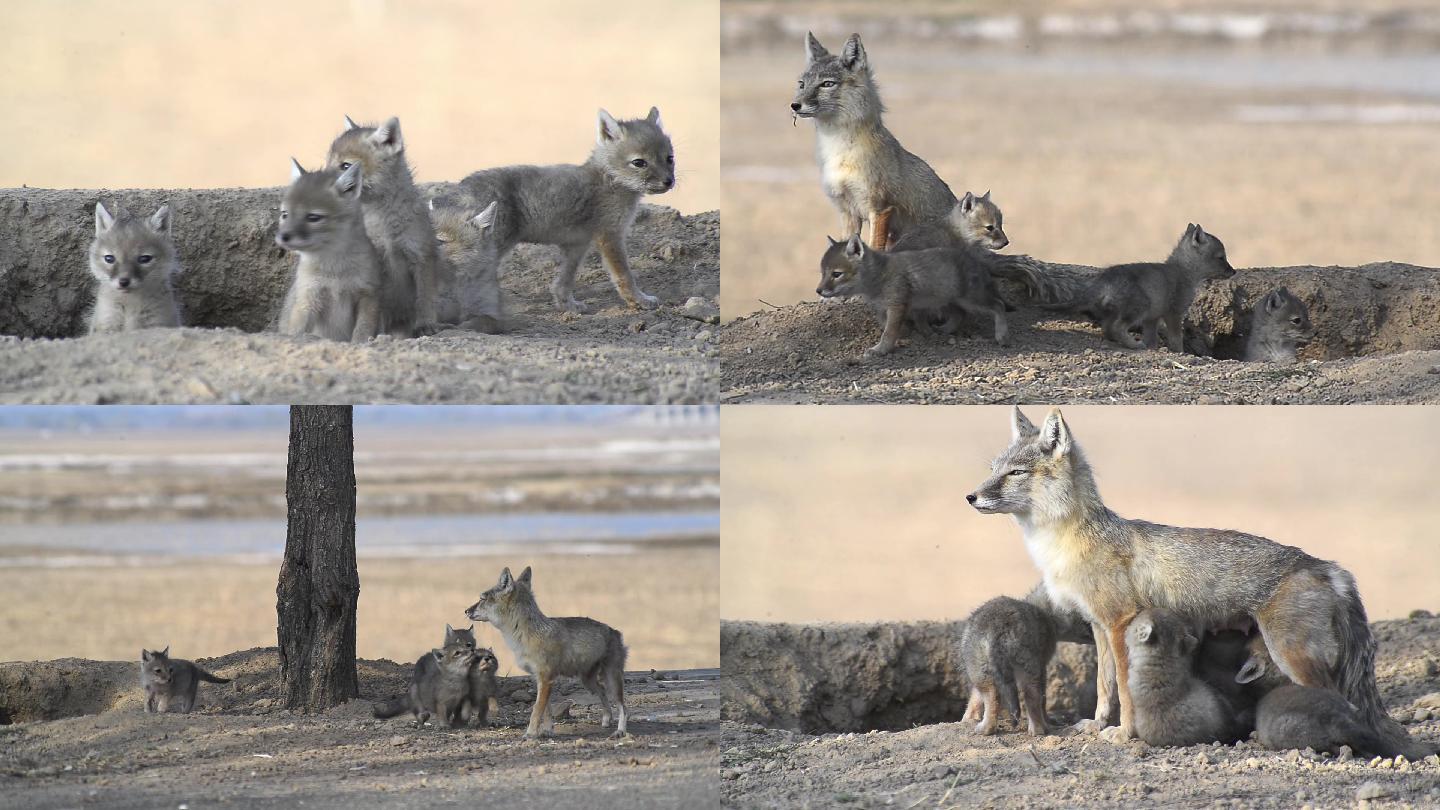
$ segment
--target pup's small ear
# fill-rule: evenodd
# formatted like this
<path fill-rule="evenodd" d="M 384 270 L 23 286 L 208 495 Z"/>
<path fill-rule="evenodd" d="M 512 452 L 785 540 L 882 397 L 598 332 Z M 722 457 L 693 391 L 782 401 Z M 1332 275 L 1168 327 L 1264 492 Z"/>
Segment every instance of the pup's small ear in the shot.
<path fill-rule="evenodd" d="M 291 157 L 290 161 L 291 165 L 291 169 L 290 178 L 292 183 L 307 172 L 295 158 Z"/>
<path fill-rule="evenodd" d="M 1198 645 L 1198 639 L 1187 631 L 1180 639 L 1179 644 L 1181 654 L 1185 656 L 1190 656 Z"/>
<path fill-rule="evenodd" d="M 833 246 L 840 243 L 836 240 L 832 237 L 827 234 L 827 239 L 832 247 Z"/>
<path fill-rule="evenodd" d="M 147 221 L 148 225 L 155 233 L 169 237 L 171 233 L 172 218 L 171 211 L 167 203 L 159 207 L 155 212 Z"/>
<path fill-rule="evenodd" d="M 972 192 L 967 191 L 958 204 L 962 212 L 967 213 L 973 210 L 976 199 Z"/>
<path fill-rule="evenodd" d="M 403 138 L 398 117 L 393 116 L 376 128 L 370 136 L 370 140 L 392 152 L 397 152 L 404 149 Z"/>
<path fill-rule="evenodd" d="M 664 128 L 660 113 L 657 107 L 652 106 L 647 116 L 646 120 L 658 128 L 663 130 Z"/>
<path fill-rule="evenodd" d="M 448 637 L 454 635 L 454 630 L 448 622 L 445 627 L 446 636 Z"/>
<path fill-rule="evenodd" d="M 597 128 L 597 142 L 601 144 L 620 140 L 623 136 L 623 130 L 618 120 L 616 119 L 604 109 L 600 109 L 598 113 Z"/>
<path fill-rule="evenodd" d="M 1253 656 L 1246 660 L 1235 677 L 1235 682 L 1242 684 L 1247 684 L 1257 679 L 1263 675 L 1265 670 L 1265 664 Z"/>
<path fill-rule="evenodd" d="M 498 200 L 492 202 L 481 212 L 471 219 L 471 222 L 477 229 L 484 230 L 493 226 L 498 206 Z"/>
<path fill-rule="evenodd" d="M 358 128 L 359 126 L 350 116 L 346 115 L 344 117 L 344 130 L 347 131 Z"/>
<path fill-rule="evenodd" d="M 168 657 L 169 651 L 169 645 L 161 651 L 160 651 L 159 655 Z"/>
<path fill-rule="evenodd" d="M 849 257 L 857 259 L 863 258 L 865 254 L 866 248 L 863 241 L 858 233 L 851 236 L 846 245 L 845 254 Z"/>
<path fill-rule="evenodd" d="M 151 660 L 152 655 L 150 651 L 146 649 L 142 648 L 142 661 L 147 661 Z"/>
<path fill-rule="evenodd" d="M 342 197 L 347 196 L 359 197 L 363 189 L 362 169 L 360 163 L 356 162 L 340 174 L 333 184 Z"/>
<path fill-rule="evenodd" d="M 115 218 L 101 202 L 97 202 L 95 210 L 96 226 L 96 236 L 100 235 L 109 230 L 114 224 Z"/>

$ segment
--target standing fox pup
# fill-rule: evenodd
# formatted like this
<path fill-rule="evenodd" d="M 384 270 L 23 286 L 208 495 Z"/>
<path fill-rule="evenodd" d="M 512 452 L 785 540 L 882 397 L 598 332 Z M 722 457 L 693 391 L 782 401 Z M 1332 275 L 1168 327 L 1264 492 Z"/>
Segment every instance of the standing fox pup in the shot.
<path fill-rule="evenodd" d="M 433 334 L 437 329 L 437 251 L 426 204 L 416 187 L 405 154 L 399 119 L 393 116 L 378 127 L 361 126 L 345 116 L 345 131 L 330 144 L 325 168 L 342 171 L 359 165 L 365 179 L 361 195 L 365 229 L 382 258 L 381 318 L 380 330 L 401 338 Z"/>
<path fill-rule="evenodd" d="M 1367 756 L 1393 757 L 1400 754 L 1413 753 L 1378 735 L 1368 728 L 1356 711 L 1341 695 L 1329 690 L 1287 685 L 1270 692 L 1259 703 L 1256 719 L 1256 736 L 1261 745 L 1274 750 L 1309 748 L 1338 755 L 1340 747 L 1348 745 L 1355 753 Z"/>
<path fill-rule="evenodd" d="M 96 203 L 96 233 L 89 250 L 89 267 L 97 282 L 94 307 L 89 318 L 89 334 L 127 331 L 151 327 L 177 327 L 180 321 L 171 286 L 171 274 L 177 270 L 176 252 L 171 237 L 172 216 L 168 205 L 163 205 L 148 219 L 141 223 L 124 213 L 117 219 L 100 203 Z"/>
<path fill-rule="evenodd" d="M 603 623 L 584 617 L 551 618 L 540 612 L 531 589 L 531 570 L 528 566 L 518 578 L 513 578 L 508 568 L 503 570 L 497 585 L 486 591 L 465 613 L 472 619 L 491 623 L 499 630 L 520 666 L 535 677 L 537 694 L 526 734 L 530 738 L 553 735 L 553 720 L 548 713 L 547 706 L 555 678 L 561 676 L 579 677 L 586 688 L 599 699 L 602 709 L 602 727 L 610 726 L 612 701 L 618 709 L 615 737 L 626 736 L 627 718 L 623 690 L 623 677 L 626 652 L 621 633 Z"/>
<path fill-rule="evenodd" d="M 282 201 L 276 243 L 299 256 L 292 285 L 284 298 L 278 323 L 280 333 L 290 335 L 312 335 L 333 340 L 358 342 L 374 338 L 379 331 L 381 274 L 379 256 L 366 234 L 360 202 L 363 184 L 361 167 L 357 163 L 342 171 L 330 170 L 307 172 L 292 158 L 292 183 Z"/>
<path fill-rule="evenodd" d="M 477 725 L 485 725 L 489 712 L 498 710 L 498 703 L 495 697 L 498 692 L 496 673 L 498 669 L 498 660 L 489 648 L 477 648 L 472 626 L 463 630 L 456 630 L 447 623 L 444 645 L 458 644 L 474 651 L 475 659 L 469 674 L 470 689 L 462 707 L 462 720 L 468 723 L 474 718 Z"/>
<path fill-rule="evenodd" d="M 555 306 L 560 310 L 579 313 L 585 310 L 572 294 L 576 274 L 592 243 L 597 243 L 616 290 L 629 307 L 653 310 L 660 301 L 639 289 L 628 261 L 626 239 L 643 194 L 663 194 L 675 186 L 674 150 L 654 106 L 646 118 L 620 121 L 600 109 L 596 145 L 588 161 L 582 165 L 514 166 L 477 171 L 459 183 L 479 210 L 498 201 L 494 224 L 495 266 L 520 242 L 557 245 L 564 255 L 560 270 L 551 288 Z"/>
<path fill-rule="evenodd" d="M 1001 250 L 1010 243 L 1003 229 L 1003 212 L 993 201 L 989 191 L 979 198 L 967 190 L 964 197 L 957 202 L 942 220 L 919 223 L 908 229 L 889 246 L 891 251 L 899 251 L 970 246 L 990 250 Z"/>
<path fill-rule="evenodd" d="M 1253 310 L 1249 337 L 1246 344 L 1245 361 L 1257 362 L 1293 363 L 1297 361 L 1298 348 L 1309 343 L 1315 333 L 1305 304 L 1283 287 L 1269 293 Z"/>
<path fill-rule="evenodd" d="M 992 475 L 965 499 L 981 513 L 1014 515 L 1029 554 L 1043 575 L 1047 591 L 1059 607 L 1076 609 L 1091 621 L 1097 645 L 1097 716 L 1077 727 L 1097 732 L 1110 724 L 1110 695 L 1118 686 L 1120 725 L 1106 736 L 1121 741 L 1135 735 L 1135 706 L 1130 686 L 1128 624 L 1142 610 L 1159 606 L 1176 612 L 1198 629 L 1227 626 L 1245 615 L 1254 619 L 1272 658 L 1283 674 L 1298 684 L 1335 690 L 1359 708 L 1361 718 L 1373 731 L 1409 744 L 1405 731 L 1386 714 L 1374 679 L 1375 644 L 1353 576 L 1335 563 L 1316 559 L 1295 548 L 1236 531 L 1171 527 L 1118 516 L 1103 503 L 1090 466 L 1058 409 L 1052 410 L 1039 430 L 1016 407 L 1011 414 L 1012 441 L 992 464 Z"/>
<path fill-rule="evenodd" d="M 168 646 L 160 652 L 142 649 L 141 672 L 141 685 L 146 694 L 145 713 L 161 713 L 169 711 L 171 702 L 175 700 L 179 713 L 189 713 L 195 705 L 199 682 L 204 681 L 219 684 L 229 683 L 230 679 L 220 678 L 188 660 L 168 658 Z"/>
<path fill-rule="evenodd" d="M 1238 738 L 1232 719 L 1233 709 L 1220 692 L 1193 674 L 1192 667 L 1198 639 L 1176 614 L 1159 608 L 1142 611 L 1124 631 L 1129 656 L 1128 683 L 1133 706 L 1134 729 L 1137 736 L 1149 744 L 1159 746 L 1181 746 L 1219 741 L 1229 743 Z"/>
<path fill-rule="evenodd" d="M 430 205 L 441 250 L 438 262 L 439 298 L 442 310 L 449 309 L 453 318 L 441 318 L 473 331 L 493 334 L 503 330 L 502 292 L 497 279 L 498 266 L 493 230 L 497 203 L 493 202 L 477 215 L 455 206 L 436 206 L 432 199 Z"/>
<path fill-rule="evenodd" d="M 973 721 L 983 705 L 983 716 L 975 730 L 982 735 L 994 734 L 998 719 L 1001 699 L 1018 726 L 1022 709 L 1031 735 L 1041 736 L 1047 733 L 1045 710 L 1045 687 L 1046 667 L 1055 650 L 1055 629 L 1051 619 L 1042 609 L 1030 603 L 1003 596 L 989 600 L 974 611 L 966 622 L 960 643 L 961 657 L 973 689 L 965 717 Z"/>
<path fill-rule="evenodd" d="M 911 311 L 939 310 L 954 318 L 959 310 L 992 315 L 995 325 L 995 340 L 1000 345 L 1006 345 L 1008 332 L 1003 306 L 988 270 L 973 254 L 961 249 L 933 249 L 890 254 L 871 250 L 856 233 L 847 243 L 832 239 L 821 261 L 821 280 L 816 293 L 825 298 L 861 295 L 875 311 L 884 313 L 884 327 L 879 342 L 865 351 L 861 359 L 868 360 L 894 351 Z"/>
<path fill-rule="evenodd" d="M 905 149 L 881 121 L 884 110 L 859 34 L 852 34 L 838 56 L 832 54 L 808 31 L 805 39 L 806 61 L 791 107 L 793 117 L 815 119 L 818 158 L 825 192 L 842 215 L 844 234 L 860 233 L 866 221 L 871 222 L 871 243 L 879 251 L 889 246 L 892 234 L 902 234 L 916 223 L 943 220 L 957 203 L 954 194 L 925 161 Z"/>
<path fill-rule="evenodd" d="M 470 671 L 477 658 L 473 642 L 468 646 L 458 641 L 452 641 L 441 648 L 433 649 L 416 662 L 411 686 L 406 695 L 374 706 L 372 710 L 374 717 L 384 720 L 410 710 L 416 720 L 416 727 L 420 728 L 434 715 L 438 726 L 453 727 L 462 723 L 464 705 L 470 693 Z"/>

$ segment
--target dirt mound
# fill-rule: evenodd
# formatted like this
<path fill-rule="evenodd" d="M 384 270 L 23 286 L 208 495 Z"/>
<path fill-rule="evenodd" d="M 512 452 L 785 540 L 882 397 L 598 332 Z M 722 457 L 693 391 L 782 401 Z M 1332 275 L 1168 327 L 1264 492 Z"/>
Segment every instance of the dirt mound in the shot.
<path fill-rule="evenodd" d="M 851 401 L 959 403 L 1038 402 L 1278 403 L 1428 402 L 1440 399 L 1440 344 L 1440 270 L 1388 263 L 1354 268 L 1297 267 L 1242 270 L 1234 279 L 1207 285 L 1190 310 L 1188 348 L 1208 355 L 1124 350 L 1102 342 L 1098 328 L 1029 307 L 1011 314 L 1012 347 L 998 348 L 977 323 L 973 333 L 951 342 L 937 336 L 915 335 L 895 353 L 867 364 L 855 362 L 878 338 L 880 329 L 861 301 L 805 303 L 734 320 L 721 327 L 722 401 L 841 402 Z M 1248 334 L 1250 309 L 1266 292 L 1286 286 L 1308 306 L 1318 334 L 1296 365 L 1237 362 Z M 1096 272 L 1094 268 L 1059 266 L 1069 272 Z"/>
<path fill-rule="evenodd" d="M 914 719 L 920 727 L 852 733 L 796 733 L 798 716 L 781 717 L 787 706 L 804 707 L 808 694 L 836 704 L 870 701 L 878 675 L 864 668 L 913 635 L 917 649 L 954 632 L 954 623 L 860 626 L 805 626 L 729 623 L 722 632 L 722 660 L 727 680 L 734 672 L 747 680 L 725 685 L 722 732 L 722 798 L 740 806 L 944 806 L 953 802 L 979 806 L 1213 806 L 1347 806 L 1363 795 L 1430 807 L 1440 802 L 1440 756 L 1416 763 L 1395 760 L 1353 760 L 1297 751 L 1273 753 L 1252 742 L 1154 749 L 1138 741 L 1119 746 L 1065 731 L 1035 739 L 1007 724 L 996 737 L 980 737 L 952 719 L 964 709 L 965 691 L 953 693 L 951 707 L 929 698 L 933 720 Z M 1411 619 L 1372 623 L 1379 645 L 1376 675 L 1386 704 L 1412 735 L 1434 747 L 1440 737 L 1440 619 L 1419 610 Z M 1090 713 L 1050 704 L 1051 724 L 1068 724 Z M 755 666 L 754 660 L 785 660 L 809 661 L 805 667 Z M 757 722 L 756 704 L 777 710 L 769 728 Z M 833 666 L 811 658 L 823 650 L 837 659 Z M 924 673 L 906 655 L 895 665 Z M 1074 676 L 1051 668 L 1051 683 Z M 744 698 L 731 693 L 736 689 L 760 691 Z M 1060 644 L 1061 650 L 1087 650 L 1079 645 Z M 877 707 L 870 716 L 886 716 Z"/>
<path fill-rule="evenodd" d="M 715 401 L 718 375 L 708 318 L 719 294 L 719 212 L 687 216 L 663 207 L 642 205 L 630 238 L 631 261 L 642 289 L 660 297 L 662 308 L 644 313 L 622 305 L 594 251 L 582 267 L 575 294 L 592 312 L 578 317 L 554 311 L 548 289 L 559 261 L 558 251 L 542 246 L 520 246 L 507 260 L 500 273 L 509 313 L 507 333 L 494 336 L 455 331 L 420 340 L 379 340 L 357 346 L 259 333 L 273 320 L 294 264 L 272 241 L 280 189 L 72 191 L 9 188 L 0 194 L 0 320 L 0 358 L 0 402 L 405 402 L 566 403 L 570 402 L 687 403 Z M 93 204 L 101 199 L 144 213 L 167 201 L 175 212 L 175 239 L 184 269 L 175 284 L 188 329 L 80 338 L 93 289 L 84 254 L 93 235 Z M 426 194 L 444 195 L 454 184 L 422 185 Z"/>

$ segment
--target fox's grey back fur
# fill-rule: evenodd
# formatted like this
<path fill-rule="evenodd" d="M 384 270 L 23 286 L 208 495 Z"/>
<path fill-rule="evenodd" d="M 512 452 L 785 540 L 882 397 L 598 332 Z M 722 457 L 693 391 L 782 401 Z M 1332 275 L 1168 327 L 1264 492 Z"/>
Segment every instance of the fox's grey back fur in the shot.
<path fill-rule="evenodd" d="M 365 180 L 361 197 L 363 206 L 365 230 L 382 258 L 381 331 L 401 337 L 431 334 L 437 329 L 436 306 L 437 291 L 436 278 L 438 254 L 427 206 L 416 185 L 407 159 L 399 120 L 394 116 L 378 126 L 359 126 L 346 115 L 345 130 L 332 143 L 327 153 L 326 168 L 342 171 L 352 165 L 360 164 Z"/>
<path fill-rule="evenodd" d="M 195 705 L 199 681 L 203 681 L 220 684 L 229 683 L 230 679 L 219 677 L 188 660 L 169 658 L 169 646 L 159 652 L 142 649 L 142 658 L 140 663 L 142 688 L 146 694 L 145 713 L 169 711 L 172 700 L 180 713 L 189 713 Z"/>
<path fill-rule="evenodd" d="M 1003 228 L 1003 213 L 997 204 L 993 202 L 989 191 L 978 197 L 968 191 L 942 219 L 920 222 L 907 229 L 888 249 L 893 252 L 935 248 L 970 247 L 987 250 L 999 250 L 1010 244 Z"/>
<path fill-rule="evenodd" d="M 347 169 L 307 172 L 292 158 L 292 182 L 282 201 L 276 244 L 299 255 L 290 289 L 283 300 L 277 326 L 281 334 L 296 335 L 306 334 L 341 341 L 364 341 L 377 335 L 380 325 L 381 258 L 366 234 L 361 203 L 364 173 L 358 162 Z"/>
<path fill-rule="evenodd" d="M 1367 727 L 1354 708 L 1340 695 L 1330 690 L 1306 687 L 1291 684 L 1274 690 L 1260 700 L 1256 713 L 1256 737 L 1262 746 L 1275 750 L 1311 748 L 1316 751 L 1338 754 L 1341 746 L 1349 746 L 1355 753 L 1367 756 L 1393 757 L 1402 754 L 1412 755 L 1416 753 L 1376 733 Z"/>
<path fill-rule="evenodd" d="M 410 710 L 416 720 L 416 726 L 420 727 L 433 716 L 437 718 L 437 726 L 455 726 L 463 721 L 463 708 L 470 692 L 470 671 L 477 658 L 472 638 L 469 645 L 457 639 L 422 656 L 415 664 L 411 685 L 406 695 L 374 706 L 372 710 L 375 718 L 386 719 Z"/>
<path fill-rule="evenodd" d="M 540 610 L 533 594 L 531 569 L 527 567 L 518 578 L 513 577 L 507 567 L 503 570 L 497 585 L 481 594 L 480 599 L 465 612 L 471 619 L 489 622 L 498 629 L 523 669 L 535 676 L 538 690 L 527 736 L 537 736 L 547 733 L 553 721 L 544 712 L 550 684 L 556 676 L 572 676 L 580 678 L 585 687 L 601 701 L 603 726 L 609 726 L 612 701 L 618 709 L 616 735 L 626 735 L 627 716 L 623 690 L 624 665 L 627 653 L 621 633 L 605 624 L 586 617 L 548 617 Z"/>
<path fill-rule="evenodd" d="M 1093 621 L 1102 599 L 1134 598 L 1142 606 L 1164 607 L 1179 614 L 1198 628 L 1227 627 L 1248 616 L 1257 621 L 1267 649 L 1296 651 L 1288 663 L 1284 655 L 1273 655 L 1282 674 L 1300 684 L 1306 679 L 1290 667 L 1294 660 L 1324 667 L 1304 672 L 1305 677 L 1328 684 L 1359 708 L 1366 723 L 1385 736 L 1410 743 L 1407 733 L 1386 714 L 1374 678 L 1375 643 L 1353 575 L 1333 562 L 1318 560 L 1299 549 L 1239 531 L 1174 527 L 1121 517 L 1105 506 L 1085 455 L 1058 410 L 1053 410 L 1039 430 L 1016 408 L 1012 410 L 1011 443 L 992 464 L 992 474 L 966 499 L 982 512 L 1012 514 L 1023 531 L 1028 550 L 1044 576 L 1047 589 L 1057 605 L 1078 610 Z M 1100 571 L 1080 566 L 1087 579 L 1060 581 L 1052 561 L 1053 541 L 1062 528 L 1101 554 L 1126 553 L 1128 570 Z"/>
<path fill-rule="evenodd" d="M 984 734 L 992 733 L 998 720 L 995 703 L 997 695 L 1018 725 L 1025 718 L 1030 734 L 1041 735 L 1046 732 L 1044 706 L 1046 667 L 1055 650 L 1055 628 L 1050 616 L 1041 608 L 1028 602 L 1002 596 L 991 599 L 976 609 L 965 622 L 960 645 L 961 658 L 972 686 L 985 701 L 985 715 L 976 729 Z"/>
<path fill-rule="evenodd" d="M 1004 310 L 983 256 L 967 248 L 935 249 L 889 253 L 873 250 L 856 234 L 844 243 L 832 240 L 821 260 L 821 279 L 816 293 L 823 297 L 862 296 L 873 311 L 883 313 L 885 326 L 880 342 L 866 351 L 867 358 L 893 351 L 903 324 L 911 311 L 938 311 L 958 314 L 959 310 L 992 316 L 995 326 L 995 341 L 1004 346 L 1008 333 Z"/>
<path fill-rule="evenodd" d="M 884 110 L 860 35 L 852 34 L 838 54 L 832 54 L 808 31 L 805 40 L 806 60 L 791 107 L 794 116 L 815 119 L 817 150 L 824 190 L 844 218 L 845 233 L 857 233 L 872 213 L 894 206 L 888 230 L 901 236 L 915 223 L 943 220 L 957 203 L 953 192 L 925 161 L 905 149 L 882 122 Z M 872 233 L 871 242 L 878 242 L 881 235 Z"/>
<path fill-rule="evenodd" d="M 572 294 L 576 272 L 593 243 L 597 244 L 619 295 L 631 307 L 654 308 L 659 300 L 637 288 L 629 263 L 625 241 L 643 195 L 665 193 L 675 186 L 674 151 L 657 109 L 652 107 L 647 118 L 619 121 L 602 109 L 599 113 L 597 144 L 584 165 L 513 166 L 477 171 L 459 183 L 474 210 L 481 210 L 498 201 L 493 228 L 496 266 L 520 242 L 559 246 L 563 255 L 562 266 L 551 288 L 556 307 L 564 311 L 584 311 Z"/>
<path fill-rule="evenodd" d="M 1190 625 L 1176 614 L 1160 607 L 1143 611 L 1135 617 L 1126 631 L 1127 648 L 1129 652 L 1129 687 L 1134 705 L 1136 734 L 1148 744 L 1160 746 L 1181 746 L 1219 741 L 1229 743 L 1238 738 L 1233 720 L 1234 710 L 1222 694 L 1192 672 L 1194 655 L 1198 642 Z"/>
<path fill-rule="evenodd" d="M 152 327 L 175 327 L 181 324 L 171 285 L 172 277 L 180 269 L 172 237 L 172 215 L 168 205 L 163 205 L 146 220 L 138 220 L 122 211 L 116 217 L 100 203 L 96 203 L 96 233 L 88 252 L 89 268 L 96 281 L 95 299 L 88 321 L 89 334 L 126 331 Z"/>
<path fill-rule="evenodd" d="M 431 200 L 431 205 L 437 237 L 440 243 L 437 282 L 442 320 L 474 331 L 493 334 L 502 331 L 504 322 L 503 297 L 497 276 L 498 264 L 493 228 L 498 203 L 494 202 L 478 213 L 456 206 Z"/>
<path fill-rule="evenodd" d="M 1297 359 L 1298 348 L 1306 344 L 1314 337 L 1315 331 L 1304 303 L 1282 287 L 1269 293 L 1253 308 L 1249 336 L 1246 345 L 1245 360 L 1256 362 L 1294 363 Z"/>

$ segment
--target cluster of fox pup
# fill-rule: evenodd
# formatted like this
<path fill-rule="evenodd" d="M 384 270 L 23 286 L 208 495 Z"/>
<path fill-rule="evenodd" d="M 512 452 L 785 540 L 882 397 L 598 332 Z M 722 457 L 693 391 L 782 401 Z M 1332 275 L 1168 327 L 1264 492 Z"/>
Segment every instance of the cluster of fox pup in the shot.
<path fill-rule="evenodd" d="M 825 298 L 860 296 L 884 325 L 880 340 L 864 352 L 864 360 L 890 353 L 909 329 L 939 327 L 944 333 L 956 333 L 966 312 L 992 318 L 994 339 L 1001 346 L 1008 345 L 1007 308 L 995 279 L 1008 279 L 1024 285 L 1030 304 L 1087 318 L 1102 328 L 1105 338 L 1126 348 L 1157 348 L 1162 325 L 1169 349 L 1182 352 L 1184 318 L 1201 284 L 1235 275 L 1220 238 L 1191 223 L 1165 262 L 1117 265 L 1088 278 L 1056 273 L 1030 257 L 997 254 L 1009 241 L 1003 229 L 1003 214 L 988 193 L 958 197 L 925 161 L 904 148 L 882 122 L 883 107 L 860 36 L 852 34 L 839 54 L 832 54 L 809 32 L 805 41 L 806 62 L 791 107 L 792 117 L 814 120 L 823 189 L 842 215 L 845 240 L 832 239 L 823 256 L 817 294 Z M 1295 363 L 1298 349 L 1315 335 L 1304 303 L 1282 287 L 1265 295 L 1253 311 L 1246 360 Z M 867 244 L 860 235 L 868 221 L 872 240 Z"/>
<path fill-rule="evenodd" d="M 553 735 L 554 721 L 549 710 L 550 696 L 557 677 L 575 677 L 598 699 L 602 710 L 601 728 L 615 724 L 614 737 L 627 735 L 627 712 L 624 695 L 624 669 L 627 653 L 621 632 L 587 617 L 549 617 L 540 610 L 534 595 L 532 570 L 527 566 L 517 578 L 504 567 L 496 585 L 486 591 L 465 611 L 470 620 L 488 622 L 500 632 L 520 668 L 533 676 L 537 692 L 525 736 L 534 738 Z M 419 727 L 431 720 L 439 728 L 486 724 L 496 704 L 498 660 L 492 650 L 477 647 L 473 626 L 459 631 L 446 624 L 443 645 L 424 654 L 414 664 L 410 687 L 404 695 L 373 705 L 374 717 L 385 719 L 409 712 Z M 142 650 L 141 685 L 146 695 L 145 712 L 191 711 L 196 701 L 198 682 L 230 683 L 191 662 L 169 657 L 169 647 L 162 651 Z"/>
<path fill-rule="evenodd" d="M 290 286 L 272 326 L 281 333 L 359 342 L 383 334 L 405 337 L 433 334 L 444 324 L 487 333 L 500 332 L 506 324 L 497 268 L 519 242 L 559 246 L 564 258 L 550 290 L 557 309 L 579 313 L 586 309 L 573 295 L 576 272 L 592 245 L 597 245 L 618 294 L 631 308 L 655 308 L 659 299 L 639 289 L 629 264 L 625 240 L 643 195 L 665 193 L 675 186 L 674 152 L 656 107 L 644 119 L 620 120 L 600 110 L 596 144 L 588 160 L 581 165 L 513 166 L 478 171 L 459 181 L 459 200 L 424 200 L 415 184 L 397 117 L 376 126 L 359 126 L 347 116 L 344 131 L 331 143 L 323 169 L 308 171 L 291 158 L 291 184 L 282 198 L 275 242 L 298 257 Z M 89 251 L 89 267 L 97 283 L 88 331 L 96 333 L 179 326 L 183 322 L 170 283 L 180 266 L 172 236 L 173 215 L 167 204 L 143 220 L 96 203 L 96 232 Z"/>
<path fill-rule="evenodd" d="M 1267 748 L 1337 752 L 1345 745 L 1358 754 L 1420 758 L 1432 753 L 1385 713 L 1374 679 L 1375 644 L 1353 576 L 1335 563 L 1313 558 L 1299 549 L 1236 531 L 1179 528 L 1122 518 L 1104 506 L 1086 458 L 1057 409 L 1037 428 L 1015 407 L 1011 443 L 992 464 L 992 475 L 965 499 L 982 514 L 1012 514 L 1044 579 L 1022 600 L 1001 596 L 984 603 L 966 620 L 959 643 L 960 658 L 973 689 L 964 716 L 982 734 L 995 733 L 1002 706 L 1034 736 L 1048 733 L 1045 711 L 1046 667 L 1059 640 L 1097 645 L 1096 715 L 1075 727 L 1117 741 L 1136 737 L 1155 746 L 1174 746 L 1255 739 Z"/>

